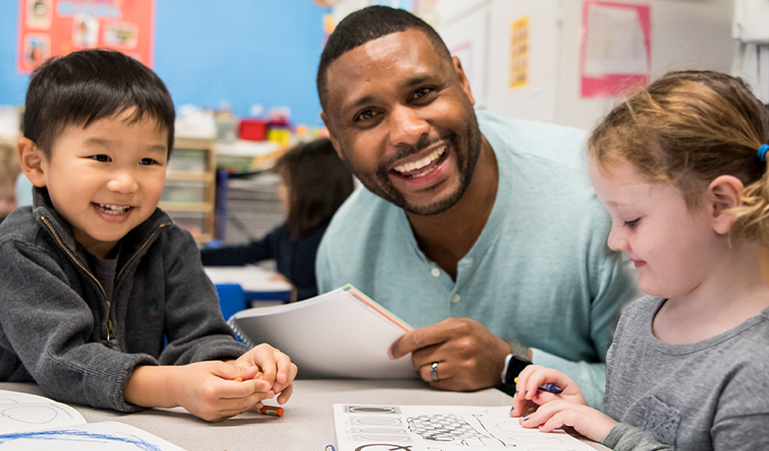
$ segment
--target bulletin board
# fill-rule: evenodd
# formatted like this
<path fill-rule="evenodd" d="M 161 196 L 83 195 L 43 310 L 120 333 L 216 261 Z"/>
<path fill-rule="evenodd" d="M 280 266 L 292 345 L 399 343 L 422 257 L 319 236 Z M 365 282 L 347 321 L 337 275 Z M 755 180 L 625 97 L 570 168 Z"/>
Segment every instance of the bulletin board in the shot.
<path fill-rule="evenodd" d="M 49 57 L 63 55 L 79 50 L 91 48 L 108 48 L 120 51 L 135 58 L 148 67 L 153 67 L 154 25 L 155 0 L 20 0 L 20 16 L 17 67 L 20 72 L 29 73 Z"/>

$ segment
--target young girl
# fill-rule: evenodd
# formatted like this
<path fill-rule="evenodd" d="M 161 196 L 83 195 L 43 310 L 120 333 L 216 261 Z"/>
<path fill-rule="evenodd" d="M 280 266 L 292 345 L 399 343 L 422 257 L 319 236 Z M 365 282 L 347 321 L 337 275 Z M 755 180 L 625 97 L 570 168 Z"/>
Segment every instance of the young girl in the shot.
<path fill-rule="evenodd" d="M 302 300 L 316 295 L 315 260 L 318 246 L 329 222 L 336 211 L 354 189 L 353 177 L 337 155 L 329 139 L 320 139 L 309 143 L 299 145 L 287 151 L 278 161 L 274 170 L 281 176 L 281 184 L 278 188 L 278 193 L 287 213 L 286 222 L 276 228 L 263 238 L 245 245 L 203 249 L 200 253 L 205 266 L 223 266 L 242 265 L 275 258 L 278 270 L 296 289 L 296 300 Z"/>
<path fill-rule="evenodd" d="M 640 288 L 648 295 L 636 301 L 624 312 L 607 356 L 607 381 L 603 413 L 588 407 L 574 381 L 554 370 L 530 365 L 519 375 L 511 416 L 522 416 L 521 424 L 548 432 L 565 425 L 615 450 L 756 450 L 769 448 L 769 289 L 759 266 L 759 246 L 769 245 L 769 178 L 766 159 L 769 152 L 769 114 L 740 79 L 710 71 L 686 71 L 667 74 L 613 110 L 594 131 L 588 143 L 589 176 L 598 196 L 613 219 L 608 244 L 612 249 L 624 251 L 637 268 Z M 540 387 L 555 383 L 564 391 L 556 395 Z"/>

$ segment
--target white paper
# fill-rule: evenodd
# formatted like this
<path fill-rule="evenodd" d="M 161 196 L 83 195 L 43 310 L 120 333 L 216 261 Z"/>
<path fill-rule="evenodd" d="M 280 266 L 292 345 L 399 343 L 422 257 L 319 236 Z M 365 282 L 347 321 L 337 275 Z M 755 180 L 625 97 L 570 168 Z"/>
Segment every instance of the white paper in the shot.
<path fill-rule="evenodd" d="M 73 408 L 45 397 L 12 391 L 0 390 L 0 450 L 46 451 L 54 449 L 58 451 L 99 451 L 107 449 L 111 451 L 183 451 L 181 448 L 140 429 L 122 423 L 112 422 L 100 422 L 88 424 L 84 418 Z"/>
<path fill-rule="evenodd" d="M 41 396 L 4 390 L 0 390 L 0 434 L 26 431 L 40 429 L 46 429 L 86 424 L 85 419 L 74 409 L 66 405 Z"/>
<path fill-rule="evenodd" d="M 142 430 L 124 423 L 112 422 L 99 422 L 78 426 L 59 429 L 31 431 L 4 435 L 0 435 L 0 449 L 4 450 L 35 451 L 48 451 L 53 449 L 60 451 L 183 451 L 183 449 Z"/>
<path fill-rule="evenodd" d="M 648 58 L 644 41 L 644 32 L 636 10 L 632 9 L 597 5 L 590 5 L 588 11 L 588 25 L 584 72 L 586 76 L 599 78 L 607 74 L 615 74 L 644 75 L 649 72 Z"/>
<path fill-rule="evenodd" d="M 523 429 L 518 419 L 509 417 L 510 406 L 481 407 L 467 406 L 445 406 L 367 405 L 333 404 L 338 451 L 380 451 L 402 449 L 413 451 L 465 451 L 469 449 L 499 450 L 512 448 L 518 451 L 551 450 L 594 451 L 593 448 L 562 431 L 547 433 L 541 432 L 537 429 Z"/>
<path fill-rule="evenodd" d="M 306 300 L 290 304 L 254 308 L 238 312 L 230 319 L 230 323 L 240 336 L 254 344 L 269 343 L 288 355 L 297 364 L 301 378 L 346 378 L 397 379 L 417 377 L 409 355 L 391 361 L 387 353 L 389 346 L 398 338 L 405 334 L 406 330 L 391 319 L 357 299 L 343 288 Z"/>

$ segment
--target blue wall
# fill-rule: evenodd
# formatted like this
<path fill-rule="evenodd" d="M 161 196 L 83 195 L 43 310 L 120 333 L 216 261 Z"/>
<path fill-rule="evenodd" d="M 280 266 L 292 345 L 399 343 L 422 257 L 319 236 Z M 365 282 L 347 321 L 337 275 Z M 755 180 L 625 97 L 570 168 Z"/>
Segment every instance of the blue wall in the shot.
<path fill-rule="evenodd" d="M 290 106 L 292 123 L 302 123 L 312 126 L 321 126 L 320 107 L 315 88 L 315 73 L 322 48 L 323 30 L 322 17 L 330 10 L 319 7 L 310 0 L 156 0 L 155 50 L 154 69 L 167 85 L 177 106 L 190 103 L 205 107 L 218 108 L 222 101 L 228 101 L 237 116 L 246 116 L 252 104 L 259 103 L 268 108 L 275 106 Z M 0 104 L 22 105 L 29 76 L 16 72 L 16 56 L 18 42 L 19 0 L 0 0 Z"/>

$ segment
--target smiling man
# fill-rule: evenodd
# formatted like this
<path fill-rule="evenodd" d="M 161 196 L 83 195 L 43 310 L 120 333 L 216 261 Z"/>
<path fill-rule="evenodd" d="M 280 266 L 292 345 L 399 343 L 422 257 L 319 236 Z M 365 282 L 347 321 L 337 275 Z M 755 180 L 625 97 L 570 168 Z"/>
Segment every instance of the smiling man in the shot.
<path fill-rule="evenodd" d="M 394 359 L 410 354 L 416 371 L 436 389 L 472 390 L 496 386 L 511 390 L 514 377 L 530 362 L 560 369 L 580 384 L 593 406 L 601 402 L 605 377 L 604 361 L 621 305 L 635 292 L 633 282 L 623 270 L 621 256 L 605 247 L 609 221 L 590 186 L 579 153 L 586 134 L 579 130 L 540 123 L 511 120 L 474 110 L 472 92 L 459 60 L 451 55 L 436 32 L 420 19 L 402 10 L 373 6 L 350 14 L 337 26 L 321 56 L 317 81 L 323 117 L 337 152 L 363 184 L 339 210 L 326 233 L 318 252 L 317 271 L 320 293 L 351 283 L 416 328 L 394 343 L 389 350 Z"/>

